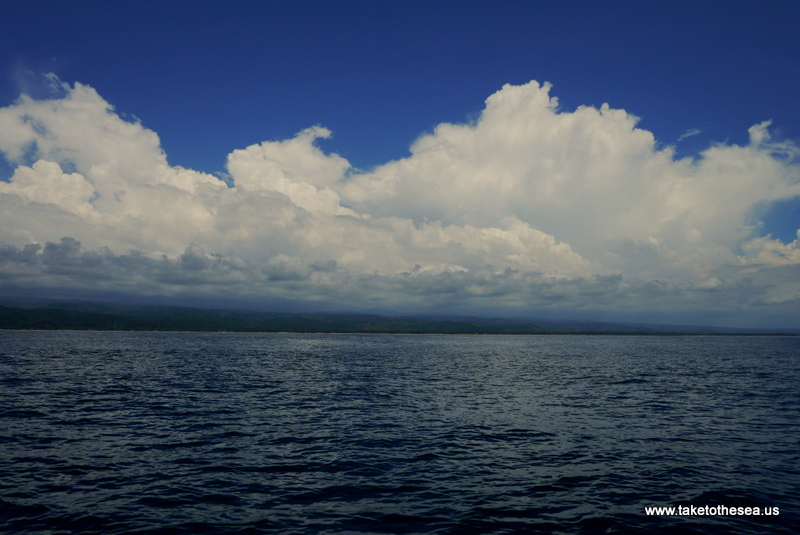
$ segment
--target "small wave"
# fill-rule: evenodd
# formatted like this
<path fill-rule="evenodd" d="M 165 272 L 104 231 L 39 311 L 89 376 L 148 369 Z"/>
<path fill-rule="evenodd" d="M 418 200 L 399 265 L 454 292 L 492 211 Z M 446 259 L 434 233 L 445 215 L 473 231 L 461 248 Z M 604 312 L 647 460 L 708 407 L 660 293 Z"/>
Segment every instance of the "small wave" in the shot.
<path fill-rule="evenodd" d="M 11 410 L 7 410 L 0 413 L 0 418 L 6 418 L 10 419 L 17 418 L 23 419 L 38 418 L 46 417 L 49 416 L 45 413 L 37 410 L 13 409 Z"/>
<path fill-rule="evenodd" d="M 161 508 L 172 508 L 186 505 L 190 505 L 194 503 L 194 500 L 172 498 L 152 497 L 148 496 L 137 499 L 137 502 L 148 507 Z"/>

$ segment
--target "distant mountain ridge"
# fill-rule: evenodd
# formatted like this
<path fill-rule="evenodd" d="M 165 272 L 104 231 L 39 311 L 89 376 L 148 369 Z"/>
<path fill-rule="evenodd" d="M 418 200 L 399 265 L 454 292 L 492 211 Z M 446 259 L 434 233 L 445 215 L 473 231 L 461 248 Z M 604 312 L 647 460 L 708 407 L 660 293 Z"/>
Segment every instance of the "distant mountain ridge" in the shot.
<path fill-rule="evenodd" d="M 341 333 L 451 334 L 661 334 L 798 335 L 800 331 L 731 328 L 585 321 L 428 316 L 390 316 L 361 313 L 294 313 L 156 306 L 110 305 L 74 302 L 70 303 L 19 303 L 0 306 L 0 329 L 35 330 L 159 331 Z"/>

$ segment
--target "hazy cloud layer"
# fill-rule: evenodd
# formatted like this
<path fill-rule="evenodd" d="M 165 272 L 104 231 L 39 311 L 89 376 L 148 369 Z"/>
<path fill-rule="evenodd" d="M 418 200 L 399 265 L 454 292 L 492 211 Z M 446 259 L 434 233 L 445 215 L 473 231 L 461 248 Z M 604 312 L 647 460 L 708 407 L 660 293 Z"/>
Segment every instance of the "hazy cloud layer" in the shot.
<path fill-rule="evenodd" d="M 280 299 L 348 309 L 486 311 L 517 314 L 544 310 L 649 313 L 758 313 L 769 319 L 800 311 L 800 246 L 759 235 L 757 217 L 773 202 L 800 196 L 800 152 L 795 144 L 771 141 L 767 122 L 751 127 L 748 146 L 714 145 L 694 158 L 678 159 L 670 147 L 660 147 L 650 132 L 636 128 L 637 118 L 608 106 L 561 111 L 548 85 L 505 86 L 487 99 L 485 111 L 471 124 L 442 124 L 413 143 L 410 156 L 365 172 L 353 170 L 343 157 L 322 152 L 314 142 L 332 134 L 320 125 L 303 130 L 292 139 L 264 142 L 231 152 L 226 163 L 232 187 L 215 176 L 169 165 L 157 135 L 136 121 L 124 120 L 91 86 L 58 84 L 60 97 L 38 101 L 25 96 L 0 111 L 0 150 L 15 169 L 9 181 L 0 184 L 0 283 L 8 288 L 84 292 L 113 291 L 151 296 L 191 295 L 206 298 L 240 298 L 250 305 Z"/>

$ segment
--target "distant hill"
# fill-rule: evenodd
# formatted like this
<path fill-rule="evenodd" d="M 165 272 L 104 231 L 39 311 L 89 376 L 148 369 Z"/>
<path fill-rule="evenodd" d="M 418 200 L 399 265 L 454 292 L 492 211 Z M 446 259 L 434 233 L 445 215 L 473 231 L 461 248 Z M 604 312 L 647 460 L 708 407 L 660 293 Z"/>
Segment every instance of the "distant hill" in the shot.
<path fill-rule="evenodd" d="M 11 306 L 0 306 L 0 329 L 38 330 L 160 331 L 342 333 L 454 334 L 798 334 L 797 332 L 736 329 L 709 327 L 577 321 L 529 320 L 461 317 L 413 316 L 386 316 L 356 313 L 283 313 L 237 310 L 214 310 L 179 307 L 118 306 L 87 303 L 66 303 L 52 304 L 30 303 Z"/>

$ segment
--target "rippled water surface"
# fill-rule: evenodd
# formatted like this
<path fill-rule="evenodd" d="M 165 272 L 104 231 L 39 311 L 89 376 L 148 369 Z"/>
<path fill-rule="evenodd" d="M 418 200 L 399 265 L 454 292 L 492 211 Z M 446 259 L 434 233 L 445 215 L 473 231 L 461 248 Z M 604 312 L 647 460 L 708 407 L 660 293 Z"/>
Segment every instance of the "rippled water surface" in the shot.
<path fill-rule="evenodd" d="M 800 521 L 800 338 L 740 337 L 440 336 L 41 332 L 0 332 L 0 533 L 279 533 L 799 533 Z M 779 516 L 646 516 L 645 506 L 693 505 L 780 507 Z"/>

